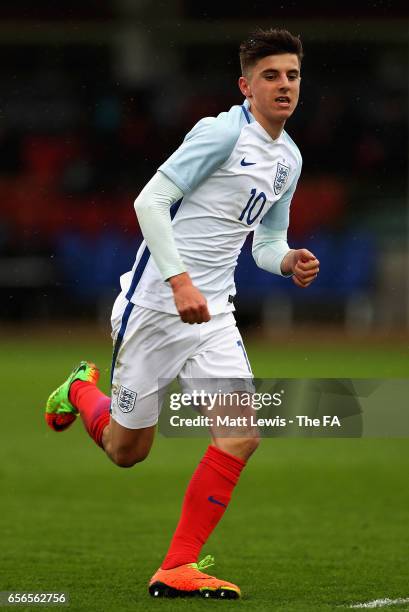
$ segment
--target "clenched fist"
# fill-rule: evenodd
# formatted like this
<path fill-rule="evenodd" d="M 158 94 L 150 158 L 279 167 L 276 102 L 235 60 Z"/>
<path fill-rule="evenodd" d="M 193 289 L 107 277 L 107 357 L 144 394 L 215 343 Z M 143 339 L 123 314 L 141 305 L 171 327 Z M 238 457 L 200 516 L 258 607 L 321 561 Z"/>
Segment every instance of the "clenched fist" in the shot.
<path fill-rule="evenodd" d="M 285 256 L 281 264 L 281 271 L 285 274 L 293 273 L 293 281 L 298 287 L 305 288 L 307 287 L 316 279 L 319 272 L 319 261 L 311 252 L 306 249 L 291 249 Z"/>
<path fill-rule="evenodd" d="M 188 273 L 185 272 L 168 278 L 172 288 L 176 307 L 182 321 L 190 324 L 208 322 L 211 317 L 207 305 L 207 301 L 200 291 L 194 286 Z"/>

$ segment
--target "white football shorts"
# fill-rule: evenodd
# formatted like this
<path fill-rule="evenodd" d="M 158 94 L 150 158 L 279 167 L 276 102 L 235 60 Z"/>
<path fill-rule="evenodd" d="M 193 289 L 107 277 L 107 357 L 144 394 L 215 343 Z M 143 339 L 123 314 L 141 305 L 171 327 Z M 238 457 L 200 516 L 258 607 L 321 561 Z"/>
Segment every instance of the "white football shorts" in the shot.
<path fill-rule="evenodd" d="M 149 309 L 129 302 L 121 292 L 114 305 L 111 319 L 114 348 L 112 369 L 111 412 L 112 418 L 121 425 L 130 429 L 138 429 L 155 425 L 158 420 L 164 397 L 171 380 L 178 379 L 184 394 L 197 387 L 197 379 L 206 379 L 206 386 L 211 380 L 218 387 L 221 379 L 230 381 L 234 388 L 227 390 L 253 392 L 252 373 L 242 339 L 232 311 L 213 316 L 209 322 L 192 325 L 182 322 L 179 316 Z"/>

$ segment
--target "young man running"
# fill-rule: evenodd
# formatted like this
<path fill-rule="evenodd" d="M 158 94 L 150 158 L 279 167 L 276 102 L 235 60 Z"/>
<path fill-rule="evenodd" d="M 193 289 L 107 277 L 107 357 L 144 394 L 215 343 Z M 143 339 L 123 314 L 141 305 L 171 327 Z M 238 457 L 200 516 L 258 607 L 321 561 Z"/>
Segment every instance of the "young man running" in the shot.
<path fill-rule="evenodd" d="M 298 287 L 306 287 L 318 276 L 319 262 L 307 249 L 290 249 L 287 243 L 290 204 L 301 170 L 302 159 L 298 148 L 284 130 L 284 125 L 296 108 L 299 96 L 302 47 L 300 40 L 284 30 L 257 30 L 239 47 L 242 72 L 238 85 L 246 101 L 215 118 L 208 117 L 199 121 L 187 135 L 182 144 L 160 168 L 135 201 L 135 208 L 144 238 L 132 270 L 120 278 L 122 291 L 115 303 L 112 316 L 114 345 L 111 399 L 97 389 L 98 371 L 94 363 L 82 362 L 47 401 L 46 420 L 56 432 L 65 429 L 80 415 L 89 434 L 117 466 L 129 467 L 146 458 L 150 450 L 166 385 L 162 379 L 178 378 L 184 390 L 191 390 L 192 379 L 218 379 L 222 376 L 235 381 L 234 391 L 249 390 L 252 374 L 233 314 L 235 289 L 233 276 L 238 256 L 248 233 L 253 231 L 253 255 L 258 266 L 275 274 L 290 276 Z M 149 592 L 154 596 L 173 596 L 191 594 L 224 598 L 237 598 L 241 594 L 238 586 L 205 574 L 202 570 L 212 564 L 209 558 L 197 563 L 200 551 L 224 513 L 243 468 L 259 442 L 254 435 L 223 437 L 212 431 L 212 441 L 191 479 L 184 498 L 181 517 L 162 565 L 150 581 Z"/>

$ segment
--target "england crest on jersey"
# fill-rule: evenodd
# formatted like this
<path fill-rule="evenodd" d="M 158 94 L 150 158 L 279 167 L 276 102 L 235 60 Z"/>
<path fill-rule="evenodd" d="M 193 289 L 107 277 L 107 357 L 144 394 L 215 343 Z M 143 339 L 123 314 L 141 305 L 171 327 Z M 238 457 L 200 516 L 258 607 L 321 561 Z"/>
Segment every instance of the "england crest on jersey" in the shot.
<path fill-rule="evenodd" d="M 283 164 L 279 163 L 277 165 L 277 169 L 273 185 L 275 194 L 278 195 L 281 193 L 287 182 L 290 172 L 290 168 Z"/>
<path fill-rule="evenodd" d="M 127 413 L 132 411 L 135 405 L 136 398 L 137 396 L 137 392 L 131 390 L 121 385 L 118 400 L 118 406 L 123 413 Z"/>

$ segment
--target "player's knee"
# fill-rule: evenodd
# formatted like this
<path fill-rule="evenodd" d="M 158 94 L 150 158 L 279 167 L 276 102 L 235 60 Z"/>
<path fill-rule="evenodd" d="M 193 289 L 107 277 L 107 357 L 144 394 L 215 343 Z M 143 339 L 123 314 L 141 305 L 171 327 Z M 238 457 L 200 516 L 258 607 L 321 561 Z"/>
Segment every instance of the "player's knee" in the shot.
<path fill-rule="evenodd" d="M 145 460 L 149 454 L 149 449 L 144 448 L 140 449 L 129 449 L 125 447 L 116 449 L 112 454 L 111 457 L 115 464 L 119 467 L 127 468 L 132 467 L 136 464 L 141 462 Z"/>
<path fill-rule="evenodd" d="M 255 452 L 258 447 L 260 440 L 258 436 L 252 436 L 247 438 L 238 438 L 230 437 L 232 438 L 223 439 L 223 441 L 220 445 L 221 449 L 228 453 L 243 459 L 244 460 L 249 459 L 251 455 Z"/>
<path fill-rule="evenodd" d="M 238 449 L 241 455 L 246 459 L 247 459 L 255 452 L 258 447 L 259 443 L 259 437 L 254 436 L 247 438 L 243 439 L 238 442 Z"/>

